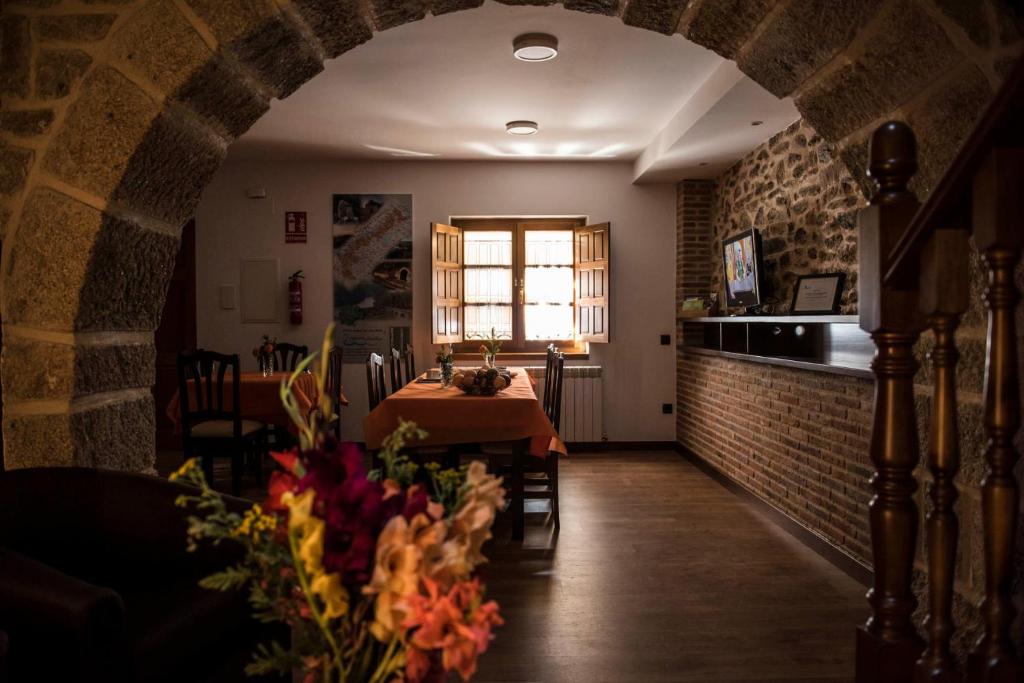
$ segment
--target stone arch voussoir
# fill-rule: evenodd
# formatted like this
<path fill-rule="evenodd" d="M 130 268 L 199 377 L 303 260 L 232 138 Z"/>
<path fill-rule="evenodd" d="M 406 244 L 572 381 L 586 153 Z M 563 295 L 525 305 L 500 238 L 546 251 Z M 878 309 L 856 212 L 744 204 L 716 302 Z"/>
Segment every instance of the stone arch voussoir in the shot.
<path fill-rule="evenodd" d="M 286 97 L 322 70 L 323 63 L 371 39 L 374 33 L 434 15 L 480 7 L 482 0 L 144 0 L 90 4 L 59 0 L 9 0 L 2 15 L 0 214 L 3 224 L 3 370 L 5 463 L 8 467 L 79 464 L 137 470 L 151 468 L 153 452 L 153 341 L 176 251 L 180 226 L 190 215 L 230 144 L 266 111 L 272 98 Z M 958 12 L 935 0 L 868 0 L 832 4 L 809 0 L 563 0 L 565 9 L 619 17 L 626 25 L 669 35 L 678 33 L 736 62 L 747 75 L 777 96 L 794 96 L 801 112 L 863 184 L 867 130 L 888 116 L 906 118 L 923 131 L 921 191 L 929 190 L 1019 50 L 1019 20 L 1002 0 L 979 0 L 980 12 Z M 548 5 L 548 0 L 501 0 L 507 4 Z"/>

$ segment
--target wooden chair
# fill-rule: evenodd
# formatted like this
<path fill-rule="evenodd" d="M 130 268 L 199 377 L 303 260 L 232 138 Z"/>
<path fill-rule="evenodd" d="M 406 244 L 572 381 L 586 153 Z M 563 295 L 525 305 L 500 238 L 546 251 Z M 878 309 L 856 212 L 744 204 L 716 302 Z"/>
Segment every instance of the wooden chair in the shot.
<path fill-rule="evenodd" d="M 545 457 L 543 463 L 535 465 L 528 459 L 523 469 L 524 483 L 524 496 L 525 500 L 536 499 L 546 499 L 550 501 L 552 523 L 557 530 L 560 526 L 558 488 L 558 453 L 548 453 Z M 549 400 L 543 410 L 557 433 L 560 428 L 560 417 L 562 402 L 562 392 L 564 372 L 564 353 L 554 352 L 550 371 L 551 379 L 550 383 L 546 382 L 549 392 Z"/>
<path fill-rule="evenodd" d="M 395 392 L 406 384 L 415 379 L 415 366 L 412 349 L 411 345 L 406 347 L 404 354 L 393 348 L 392 347 L 389 362 L 391 389 L 391 393 Z"/>
<path fill-rule="evenodd" d="M 375 409 L 388 395 L 385 379 L 383 359 L 381 355 L 374 353 L 370 353 L 366 361 L 367 377 L 367 382 L 369 410 Z"/>
<path fill-rule="evenodd" d="M 551 398 L 551 391 L 554 367 L 555 361 L 557 357 L 557 350 L 552 343 L 547 348 L 544 381 L 544 387 L 542 399 L 542 407 L 546 414 L 547 414 Z"/>
<path fill-rule="evenodd" d="M 340 393 L 342 385 L 343 349 L 339 346 L 333 346 L 330 350 L 328 356 L 328 370 L 324 389 L 332 402 L 332 408 L 335 416 L 332 425 L 335 436 L 339 441 L 341 437 L 340 416 Z"/>
<path fill-rule="evenodd" d="M 558 487 L 558 453 L 548 453 L 542 460 L 527 453 L 528 441 L 511 444 L 484 444 L 481 449 L 488 456 L 491 469 L 505 477 L 511 484 L 510 490 L 511 508 L 515 517 L 513 521 L 513 539 L 522 540 L 524 519 L 522 512 L 525 500 L 550 500 L 550 517 L 556 531 L 560 526 Z M 548 399 L 546 406 L 542 404 L 545 414 L 551 422 L 556 432 L 559 430 L 564 370 L 564 353 L 548 351 L 552 357 L 550 369 L 545 379 L 545 394 Z"/>
<path fill-rule="evenodd" d="M 275 371 L 289 372 L 294 372 L 297 366 L 308 354 L 308 347 L 304 345 L 296 345 L 285 342 L 280 342 L 275 345 L 274 355 Z"/>
<path fill-rule="evenodd" d="M 266 441 L 266 427 L 258 421 L 242 419 L 240 408 L 240 376 L 238 355 L 225 355 L 210 351 L 180 352 L 177 361 L 183 452 L 186 459 L 194 455 L 201 458 L 203 470 L 208 482 L 213 483 L 213 457 L 219 455 L 231 456 L 232 494 L 240 495 L 242 470 L 246 456 L 253 456 L 257 482 L 262 484 L 262 456 Z M 230 378 L 230 407 L 226 399 L 225 376 Z"/>

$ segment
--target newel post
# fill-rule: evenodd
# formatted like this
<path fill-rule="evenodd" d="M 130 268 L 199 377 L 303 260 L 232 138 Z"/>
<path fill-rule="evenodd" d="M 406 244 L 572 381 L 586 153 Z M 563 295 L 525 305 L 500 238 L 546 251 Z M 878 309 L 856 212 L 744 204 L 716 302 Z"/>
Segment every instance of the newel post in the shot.
<path fill-rule="evenodd" d="M 861 328 L 870 333 L 877 349 L 871 366 L 876 379 L 870 454 L 876 472 L 870 481 L 875 494 L 869 505 L 874 583 L 867 595 L 872 615 L 857 631 L 856 683 L 884 683 L 912 680 L 914 665 L 924 647 L 910 619 L 916 604 L 911 588 L 912 570 L 917 538 L 918 512 L 913 497 L 917 487 L 913 472 L 920 458 L 914 406 L 913 380 L 919 366 L 912 350 L 924 326 L 915 282 L 900 289 L 882 284 L 892 248 L 906 229 L 920 203 L 906 185 L 917 170 L 915 137 L 908 126 L 900 122 L 887 122 L 873 134 L 870 147 L 869 173 L 879 186 L 870 203 L 859 215 L 859 304 Z"/>
<path fill-rule="evenodd" d="M 1020 296 L 1014 281 L 1014 271 L 1020 259 L 1024 228 L 1024 150 L 995 148 L 975 174 L 973 190 L 973 230 L 976 243 L 983 256 L 987 278 L 984 298 L 988 311 L 987 357 L 984 386 L 984 422 L 988 440 L 985 455 L 989 469 L 982 483 L 982 505 L 985 559 L 985 596 L 980 606 L 986 629 L 968 660 L 968 680 L 972 683 L 1016 683 L 1024 678 L 1024 669 L 1014 652 L 1009 631 L 1015 612 L 1011 597 L 1014 549 L 1020 493 L 1013 470 L 1019 456 L 1012 442 L 1021 424 L 1021 409 L 1015 312 Z"/>

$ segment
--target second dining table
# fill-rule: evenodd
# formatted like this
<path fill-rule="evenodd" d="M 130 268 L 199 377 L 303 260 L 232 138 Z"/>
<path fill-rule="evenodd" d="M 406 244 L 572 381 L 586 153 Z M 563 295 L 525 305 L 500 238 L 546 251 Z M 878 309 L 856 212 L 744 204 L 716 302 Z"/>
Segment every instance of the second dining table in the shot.
<path fill-rule="evenodd" d="M 523 368 L 508 368 L 514 375 L 510 386 L 492 396 L 469 395 L 456 387 L 444 387 L 439 383 L 419 379 L 409 383 L 382 401 L 363 421 L 367 449 L 374 450 L 380 448 L 385 437 L 397 428 L 400 419 L 413 422 L 427 432 L 427 437 L 416 442 L 415 446 L 451 446 L 503 442 L 513 443 L 514 459 L 529 457 L 546 457 L 549 453 L 566 454 L 566 448 L 551 423 L 547 418 L 535 393 L 532 380 Z M 522 476 L 513 474 L 514 536 L 521 538 L 523 514 Z M 513 462 L 514 469 L 521 466 L 522 462 Z"/>

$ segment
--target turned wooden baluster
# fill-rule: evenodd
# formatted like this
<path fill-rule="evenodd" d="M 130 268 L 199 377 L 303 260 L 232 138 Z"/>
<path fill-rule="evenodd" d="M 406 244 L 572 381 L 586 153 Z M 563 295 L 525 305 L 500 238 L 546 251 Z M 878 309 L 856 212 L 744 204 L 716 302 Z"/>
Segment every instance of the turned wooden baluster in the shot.
<path fill-rule="evenodd" d="M 956 366 L 959 356 L 954 337 L 961 316 L 968 308 L 968 234 L 966 230 L 939 230 L 933 234 L 921 255 L 921 311 L 927 316 L 934 338 L 931 360 L 934 371 L 934 387 L 928 463 L 933 479 L 930 494 L 932 506 L 927 519 L 929 609 L 926 625 L 928 637 L 927 646 L 916 666 L 916 683 L 955 683 L 961 681 L 950 647 L 954 626 L 952 619 L 953 587 L 959 523 L 953 507 L 958 493 L 954 482 L 959 466 L 959 438 L 957 425 Z"/>
<path fill-rule="evenodd" d="M 994 149 L 975 175 L 973 191 L 973 229 L 976 243 L 982 254 L 987 272 L 987 285 L 984 297 L 988 310 L 988 334 L 984 397 L 984 418 L 988 441 L 985 455 L 989 470 L 982 483 L 982 506 L 985 546 L 985 597 L 980 605 L 986 629 L 969 659 L 968 670 L 969 680 L 988 683 L 1020 682 L 1024 677 L 1024 669 L 1014 653 L 1009 631 L 1015 612 L 1011 599 L 1013 552 L 1019 508 L 1019 492 L 1013 470 L 1019 456 L 1013 445 L 1013 438 L 1021 423 L 1015 309 L 1020 297 L 1014 282 L 1014 270 L 1020 258 L 1024 225 L 1024 149 Z"/>
<path fill-rule="evenodd" d="M 880 127 L 871 138 L 869 172 L 880 185 L 870 204 L 859 214 L 859 302 L 861 327 L 870 333 L 877 349 L 872 365 L 876 381 L 870 456 L 876 471 L 871 481 L 875 494 L 870 504 L 874 585 L 867 595 L 873 614 L 857 631 L 856 678 L 858 683 L 910 681 L 922 646 L 911 619 L 916 603 L 910 586 L 919 515 L 912 496 L 917 487 L 913 472 L 920 456 L 914 407 L 913 378 L 919 366 L 912 351 L 923 327 L 915 283 L 903 289 L 882 285 L 889 254 L 919 205 L 906 185 L 916 170 L 916 142 L 908 126 L 899 122 L 889 122 Z"/>

